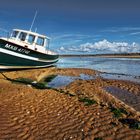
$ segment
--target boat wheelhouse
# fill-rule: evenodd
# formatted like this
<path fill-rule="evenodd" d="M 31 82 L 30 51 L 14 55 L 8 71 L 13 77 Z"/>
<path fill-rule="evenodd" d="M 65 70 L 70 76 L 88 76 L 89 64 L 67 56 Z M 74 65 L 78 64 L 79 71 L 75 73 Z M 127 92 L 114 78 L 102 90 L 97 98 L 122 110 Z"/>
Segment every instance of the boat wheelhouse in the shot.
<path fill-rule="evenodd" d="M 50 38 L 46 36 L 39 34 L 35 32 L 17 29 L 14 29 L 10 37 L 6 38 L 4 37 L 0 38 L 0 69 L 6 69 L 33 68 L 47 67 L 52 65 L 58 61 L 58 54 L 49 50 L 49 46 Z"/>

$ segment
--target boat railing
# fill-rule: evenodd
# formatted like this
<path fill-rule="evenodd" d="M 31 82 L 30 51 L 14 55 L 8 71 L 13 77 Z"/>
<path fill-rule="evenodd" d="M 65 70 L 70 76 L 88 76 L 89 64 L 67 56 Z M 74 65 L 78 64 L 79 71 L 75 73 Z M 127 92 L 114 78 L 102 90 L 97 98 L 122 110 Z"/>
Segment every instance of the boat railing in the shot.
<path fill-rule="evenodd" d="M 58 54 L 54 52 L 49 50 L 46 50 L 46 53 L 51 55 L 55 55 Z"/>
<path fill-rule="evenodd" d="M 10 34 L 7 30 L 0 28 L 0 37 L 4 37 L 8 39 L 9 37 L 10 39 Z"/>

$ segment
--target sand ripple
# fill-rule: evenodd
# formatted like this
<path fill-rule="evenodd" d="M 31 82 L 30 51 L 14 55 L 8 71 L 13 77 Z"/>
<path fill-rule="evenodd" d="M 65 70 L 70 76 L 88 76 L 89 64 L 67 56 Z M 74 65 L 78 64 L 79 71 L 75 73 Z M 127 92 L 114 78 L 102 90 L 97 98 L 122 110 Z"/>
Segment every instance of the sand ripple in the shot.
<path fill-rule="evenodd" d="M 71 97 L 51 89 L 41 90 L 36 89 L 23 85 L 14 84 L 6 81 L 1 81 L 0 84 L 0 139 L 13 139 L 22 140 L 31 139 L 39 140 L 43 139 L 48 140 L 60 140 L 62 139 L 67 140 L 71 139 L 76 140 L 93 140 L 94 138 L 113 139 L 122 139 L 126 140 L 131 139 L 140 140 L 140 130 L 131 129 L 127 126 L 118 121 L 118 119 L 114 117 L 108 106 L 99 104 L 94 104 L 90 106 L 85 106 L 84 103 L 78 101 L 78 97 L 86 96 L 92 99 L 97 99 L 100 103 L 101 101 L 100 97 L 99 100 L 96 95 L 101 93 L 103 87 L 111 83 L 117 85 L 122 84 L 121 87 L 124 88 L 122 83 L 118 82 L 98 81 L 91 81 L 93 80 L 85 81 L 79 80 L 66 87 L 65 90 L 69 90 L 71 92 L 76 94 L 76 96 Z M 134 87 L 126 86 L 130 88 L 127 89 L 132 92 Z M 139 87 L 137 87 L 138 92 L 139 91 Z M 138 94 L 140 93 L 133 93 Z"/>

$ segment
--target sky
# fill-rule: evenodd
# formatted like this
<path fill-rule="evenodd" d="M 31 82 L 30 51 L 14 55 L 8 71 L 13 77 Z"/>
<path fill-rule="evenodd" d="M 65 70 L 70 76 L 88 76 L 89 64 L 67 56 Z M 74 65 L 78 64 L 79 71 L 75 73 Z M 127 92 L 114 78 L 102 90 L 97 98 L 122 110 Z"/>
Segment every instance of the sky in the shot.
<path fill-rule="evenodd" d="M 24 29 L 29 30 L 36 10 L 38 12 L 32 31 L 34 31 L 37 27 L 37 32 L 51 37 L 51 41 L 50 48 L 57 52 L 61 54 L 88 54 L 109 53 L 140 52 L 140 0 L 21 0 L 0 0 L 0 33 L 2 29 L 3 30 L 11 31 L 14 28 Z"/>

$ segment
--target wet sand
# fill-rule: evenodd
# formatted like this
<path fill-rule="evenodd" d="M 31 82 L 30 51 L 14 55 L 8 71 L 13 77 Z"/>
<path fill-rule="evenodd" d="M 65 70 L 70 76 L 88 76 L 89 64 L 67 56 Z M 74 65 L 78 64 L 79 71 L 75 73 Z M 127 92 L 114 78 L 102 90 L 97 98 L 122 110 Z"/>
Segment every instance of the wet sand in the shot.
<path fill-rule="evenodd" d="M 140 96 L 140 86 L 139 84 L 126 81 L 104 79 L 98 75 L 100 72 L 92 70 L 86 69 L 65 69 L 51 68 L 47 68 L 43 69 L 28 70 L 13 72 L 5 72 L 4 74 L 8 77 L 13 79 L 22 77 L 23 78 L 29 78 L 35 81 L 39 81 L 47 75 L 56 74 L 71 76 L 78 76 L 81 74 L 85 74 L 95 76 L 96 74 L 96 79 L 88 80 L 76 80 L 66 86 L 57 89 L 37 89 L 31 86 L 12 82 L 7 80 L 1 75 L 0 76 L 0 139 L 16 139 L 21 140 L 25 139 L 36 140 L 40 139 L 51 140 L 60 140 L 62 139 L 67 140 L 71 139 L 78 140 L 85 140 L 104 139 L 111 140 L 109 139 L 140 140 L 140 130 L 133 128 L 128 124 L 121 121 L 127 119 L 137 120 L 137 128 L 140 128 L 140 110 L 138 105 L 140 102 L 139 98 Z M 120 117 L 115 117 L 111 107 L 118 109 L 122 108 L 128 113 L 123 113 Z M 96 103 L 90 105 L 86 105 L 85 102 L 80 101 L 81 98 L 85 98 L 96 101 Z M 107 90 L 108 87 L 113 87 L 121 89 L 118 94 L 112 90 Z M 130 93 L 129 94 L 131 102 L 129 102 L 129 98 L 125 95 L 120 93 L 121 91 Z M 135 98 L 131 98 L 130 94 L 134 95 Z"/>

